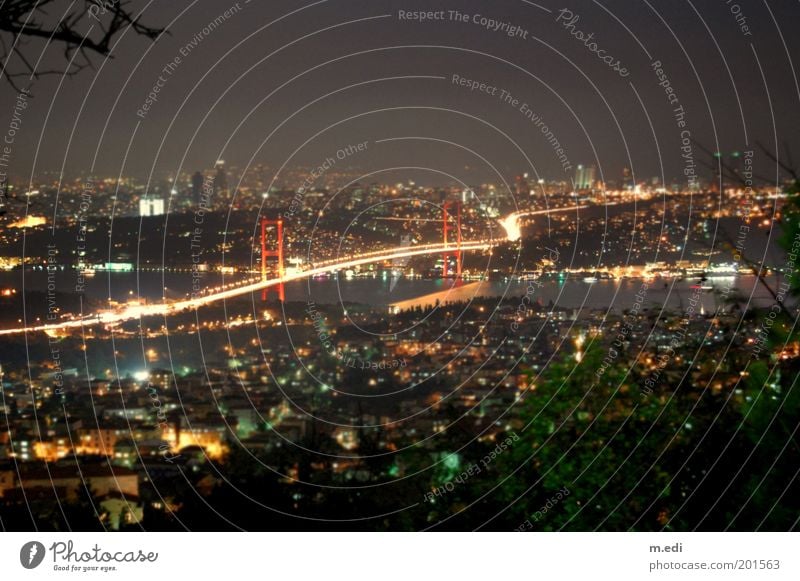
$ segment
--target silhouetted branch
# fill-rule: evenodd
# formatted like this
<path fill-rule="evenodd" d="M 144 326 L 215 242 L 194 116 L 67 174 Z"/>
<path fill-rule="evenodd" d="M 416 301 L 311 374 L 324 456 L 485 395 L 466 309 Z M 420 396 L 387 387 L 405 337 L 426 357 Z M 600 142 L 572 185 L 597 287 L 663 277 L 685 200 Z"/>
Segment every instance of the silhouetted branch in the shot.
<path fill-rule="evenodd" d="M 96 56 L 112 58 L 113 43 L 118 34 L 128 29 L 151 40 L 157 39 L 165 30 L 140 24 L 138 17 L 131 8 L 129 0 L 83 0 L 71 4 L 55 23 L 46 8 L 58 6 L 60 0 L 0 0 L 0 57 L 2 63 L 0 73 L 16 91 L 21 90 L 16 79 L 27 78 L 31 80 L 54 74 L 72 76 L 87 68 L 93 67 L 92 59 Z M 63 46 L 63 57 L 66 62 L 64 69 L 39 69 L 26 55 L 27 39 L 39 38 L 50 44 Z"/>

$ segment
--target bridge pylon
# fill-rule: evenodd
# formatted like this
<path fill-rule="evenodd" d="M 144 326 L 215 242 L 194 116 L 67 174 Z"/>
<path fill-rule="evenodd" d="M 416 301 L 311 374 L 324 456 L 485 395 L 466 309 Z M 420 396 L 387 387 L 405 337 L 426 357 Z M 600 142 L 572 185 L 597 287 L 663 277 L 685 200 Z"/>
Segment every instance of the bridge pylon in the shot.
<path fill-rule="evenodd" d="M 276 268 L 278 276 L 282 279 L 285 273 L 284 264 L 283 239 L 283 219 L 272 220 L 262 217 L 261 224 L 261 273 L 263 282 L 267 282 L 267 261 L 270 257 L 276 259 Z M 276 241 L 275 246 L 268 248 L 267 243 L 267 237 L 268 231 L 275 231 Z M 278 297 L 281 302 L 285 301 L 285 295 L 284 282 L 278 283 Z M 262 300 L 266 302 L 267 298 L 268 289 L 264 288 L 262 292 Z"/>
<path fill-rule="evenodd" d="M 449 258 L 454 257 L 456 261 L 456 278 L 461 280 L 462 274 L 462 252 L 461 247 L 462 243 L 461 220 L 461 202 L 451 202 L 445 201 L 443 204 L 443 241 L 446 247 L 449 243 L 448 237 L 449 229 L 449 209 L 455 206 L 456 234 L 456 250 L 448 250 L 443 253 L 443 269 L 442 274 L 443 278 L 447 278 L 449 269 Z"/>

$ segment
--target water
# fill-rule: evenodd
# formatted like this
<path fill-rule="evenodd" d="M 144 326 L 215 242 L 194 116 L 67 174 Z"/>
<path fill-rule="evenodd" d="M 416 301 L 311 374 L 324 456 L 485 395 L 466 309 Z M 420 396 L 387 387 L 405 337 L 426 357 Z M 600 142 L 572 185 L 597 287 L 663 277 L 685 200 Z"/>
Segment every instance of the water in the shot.
<path fill-rule="evenodd" d="M 588 283 L 578 277 L 564 281 L 556 278 L 540 280 L 541 286 L 534 286 L 524 281 L 511 280 L 476 283 L 457 283 L 453 280 L 393 279 L 389 278 L 342 278 L 310 279 L 286 284 L 286 300 L 305 302 L 310 299 L 319 304 L 356 303 L 384 307 L 405 301 L 403 308 L 440 302 L 469 300 L 475 297 L 520 297 L 528 293 L 533 300 L 543 305 L 553 304 L 558 307 L 596 309 L 611 307 L 618 311 L 631 308 L 643 282 L 635 279 L 609 280 Z M 84 291 L 88 298 L 101 302 L 111 298 L 119 302 L 137 298 L 153 302 L 161 301 L 164 295 L 171 300 L 185 298 L 192 290 L 193 280 L 190 272 L 146 272 L 114 273 L 101 272 L 85 278 Z M 708 312 L 713 312 L 722 300 L 716 292 L 732 287 L 743 297 L 742 305 L 747 304 L 747 297 L 753 294 L 751 305 L 762 307 L 772 305 L 773 299 L 752 274 L 733 277 L 709 279 L 704 285 L 714 289 L 703 289 L 700 295 L 701 306 Z M 684 309 L 696 291 L 696 280 L 655 279 L 648 283 L 645 306 L 658 309 L 663 305 L 676 310 Z M 245 282 L 249 277 L 205 272 L 196 283 L 205 288 L 228 284 Z M 24 275 L 25 289 L 44 292 L 48 286 L 47 273 L 39 270 L 25 270 Z M 56 288 L 62 292 L 74 292 L 77 273 L 65 269 L 56 274 Z M 22 288 L 23 271 L 0 272 L 0 287 Z M 773 288 L 777 287 L 777 281 L 772 277 L 767 281 Z"/>

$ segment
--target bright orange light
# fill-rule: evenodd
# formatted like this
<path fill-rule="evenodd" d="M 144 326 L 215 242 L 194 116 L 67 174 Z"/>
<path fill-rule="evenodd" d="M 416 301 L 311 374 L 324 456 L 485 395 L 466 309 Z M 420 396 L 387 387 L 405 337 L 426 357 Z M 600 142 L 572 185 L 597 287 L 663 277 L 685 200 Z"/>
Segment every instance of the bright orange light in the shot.
<path fill-rule="evenodd" d="M 38 226 L 46 224 L 46 219 L 43 217 L 29 215 L 24 218 L 16 222 L 9 224 L 8 227 L 15 228 L 29 228 Z"/>

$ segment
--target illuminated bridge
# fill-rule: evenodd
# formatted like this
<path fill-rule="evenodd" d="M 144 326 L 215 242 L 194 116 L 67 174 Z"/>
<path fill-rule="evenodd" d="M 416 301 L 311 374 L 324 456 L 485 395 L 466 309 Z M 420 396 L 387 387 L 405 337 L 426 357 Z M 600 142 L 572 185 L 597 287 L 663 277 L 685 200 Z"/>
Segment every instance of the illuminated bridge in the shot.
<path fill-rule="evenodd" d="M 57 323 L 0 330 L 0 335 L 42 331 L 56 331 L 71 328 L 77 328 L 99 324 L 112 324 L 152 316 L 164 316 L 187 310 L 192 310 L 222 300 L 226 300 L 297 280 L 348 269 L 371 263 L 418 256 L 459 251 L 458 245 L 431 244 L 408 248 L 403 248 L 366 253 L 350 258 L 342 259 L 338 262 L 324 263 L 309 269 L 285 274 L 278 277 L 187 299 L 148 305 L 128 305 L 116 310 L 103 311 L 89 317 L 81 319 L 61 321 Z M 467 251 L 486 250 L 498 244 L 503 240 L 489 241 L 461 242 L 460 251 Z"/>
<path fill-rule="evenodd" d="M 455 242 L 420 245 L 412 248 L 404 247 L 370 252 L 347 258 L 341 258 L 325 263 L 321 263 L 307 269 L 289 273 L 281 272 L 278 277 L 217 291 L 201 296 L 147 305 L 133 304 L 100 312 L 83 318 L 59 321 L 55 323 L 0 330 L 0 335 L 6 335 L 30 332 L 40 332 L 57 331 L 94 325 L 114 324 L 154 316 L 165 316 L 183 311 L 196 309 L 219 301 L 233 298 L 251 293 L 262 292 L 266 289 L 306 278 L 345 270 L 372 263 L 436 254 L 442 254 L 446 256 L 458 256 L 465 251 L 484 251 L 505 242 L 518 240 L 520 236 L 519 217 L 531 215 L 544 215 L 555 212 L 577 211 L 588 206 L 572 206 L 545 210 L 514 213 L 499 221 L 505 230 L 506 237 L 489 240 L 463 241 L 459 239 Z"/>

